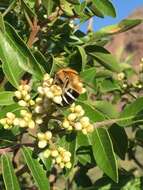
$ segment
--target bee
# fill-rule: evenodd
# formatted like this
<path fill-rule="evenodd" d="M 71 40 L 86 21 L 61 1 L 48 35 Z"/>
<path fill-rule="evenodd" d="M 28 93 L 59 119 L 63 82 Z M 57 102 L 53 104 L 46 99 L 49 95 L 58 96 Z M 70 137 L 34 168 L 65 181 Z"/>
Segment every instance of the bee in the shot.
<path fill-rule="evenodd" d="M 54 83 L 60 86 L 62 90 L 62 105 L 65 106 L 72 104 L 79 96 L 79 95 L 83 93 L 85 89 L 83 88 L 83 84 L 78 73 L 78 72 L 73 69 L 69 68 L 63 68 L 65 69 L 61 69 L 55 74 Z"/>

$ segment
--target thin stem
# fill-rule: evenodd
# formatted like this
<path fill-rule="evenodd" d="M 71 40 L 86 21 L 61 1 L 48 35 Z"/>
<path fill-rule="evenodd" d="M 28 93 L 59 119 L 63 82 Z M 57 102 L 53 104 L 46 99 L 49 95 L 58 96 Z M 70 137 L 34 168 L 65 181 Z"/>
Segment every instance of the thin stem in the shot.
<path fill-rule="evenodd" d="M 7 13 L 11 11 L 11 10 L 14 6 L 16 2 L 15 0 L 13 1 L 12 2 L 9 6 L 4 12 L 2 15 L 3 17 L 6 16 Z"/>
<path fill-rule="evenodd" d="M 27 165 L 24 165 L 23 167 L 16 172 L 16 176 L 20 176 L 24 173 L 27 172 L 28 168 Z"/>
<path fill-rule="evenodd" d="M 23 143 L 21 144 L 17 144 L 13 146 L 9 147 L 3 148 L 0 149 L 0 155 L 4 154 L 8 152 L 13 152 L 13 151 L 18 149 L 23 146 L 35 147 L 34 146 L 34 144 L 32 143 Z"/>

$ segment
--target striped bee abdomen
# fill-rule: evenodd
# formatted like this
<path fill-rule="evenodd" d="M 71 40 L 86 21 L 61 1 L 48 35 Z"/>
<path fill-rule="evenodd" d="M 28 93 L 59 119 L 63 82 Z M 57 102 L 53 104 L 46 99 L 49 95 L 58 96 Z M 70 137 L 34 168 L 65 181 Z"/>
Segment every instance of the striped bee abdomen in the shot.
<path fill-rule="evenodd" d="M 72 104 L 76 99 L 77 98 L 79 97 L 79 93 L 77 92 L 73 89 L 69 89 L 67 92 L 66 90 L 62 96 L 63 101 L 62 102 L 63 106 L 66 106 Z"/>

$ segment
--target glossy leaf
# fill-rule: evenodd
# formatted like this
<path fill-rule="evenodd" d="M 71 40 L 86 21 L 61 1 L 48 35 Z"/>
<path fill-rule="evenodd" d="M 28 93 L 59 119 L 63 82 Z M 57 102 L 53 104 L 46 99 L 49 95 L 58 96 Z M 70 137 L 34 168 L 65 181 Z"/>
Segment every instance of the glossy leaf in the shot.
<path fill-rule="evenodd" d="M 85 67 L 87 62 L 87 56 L 85 51 L 83 47 L 79 46 L 77 46 L 79 52 L 81 56 L 82 68 L 83 71 Z"/>
<path fill-rule="evenodd" d="M 117 162 L 115 156 L 111 139 L 107 130 L 103 128 L 97 128 L 92 134 L 90 137 L 91 142 L 92 144 L 93 154 L 97 164 L 108 176 L 116 182 L 118 182 L 118 175 Z"/>
<path fill-rule="evenodd" d="M 79 0 L 66 0 L 70 3 L 75 4 L 80 4 Z"/>
<path fill-rule="evenodd" d="M 6 190 L 20 190 L 20 187 L 16 176 L 14 172 L 14 168 L 13 167 L 10 159 L 8 155 L 4 154 L 4 156 L 3 154 L 1 158 L 2 168 L 2 175 L 3 177 Z"/>
<path fill-rule="evenodd" d="M 107 117 L 112 118 L 117 118 L 118 116 L 119 115 L 117 110 L 115 106 L 109 102 L 105 101 L 95 101 L 95 103 L 94 104 L 96 109 L 106 115 Z"/>
<path fill-rule="evenodd" d="M 38 78 L 41 78 L 42 76 L 42 72 L 41 68 L 32 54 L 21 39 L 13 28 L 7 23 L 5 23 L 6 32 L 4 34 L 1 30 L 0 33 L 0 59 L 1 59 L 3 64 L 2 65 L 3 70 L 7 78 L 12 85 L 16 87 L 18 86 L 20 78 L 21 78 L 24 72 L 25 71 L 26 71 L 34 75 Z"/>
<path fill-rule="evenodd" d="M 101 11 L 103 15 L 112 16 L 112 17 L 116 17 L 116 14 L 115 9 L 111 2 L 108 0 L 93 0 L 94 5 L 98 8 L 97 9 Z"/>
<path fill-rule="evenodd" d="M 42 0 L 42 2 L 47 11 L 47 15 L 49 16 L 52 12 L 52 11 L 54 4 L 54 0 Z"/>
<path fill-rule="evenodd" d="M 14 93 L 10 91 L 2 91 L 4 92 L 0 92 L 0 105 L 9 105 L 14 104 L 14 100 L 13 99 Z"/>
<path fill-rule="evenodd" d="M 120 158 L 124 160 L 125 159 L 125 155 L 127 151 L 128 145 L 128 138 L 126 133 L 124 129 L 124 128 L 121 127 L 115 124 L 113 125 L 109 128 L 109 132 L 112 140 L 114 149 L 116 153 Z"/>
<path fill-rule="evenodd" d="M 30 170 L 32 175 L 39 190 L 50 190 L 49 182 L 47 177 L 46 175 L 46 171 L 44 171 L 42 165 L 41 166 L 37 159 L 33 158 L 32 155 L 32 150 L 28 148 L 24 147 L 23 146 L 22 152 L 24 159 L 27 165 Z"/>
<path fill-rule="evenodd" d="M 8 112 L 12 112 L 16 114 L 18 111 L 18 114 L 21 108 L 18 104 L 10 104 L 12 105 L 3 106 L 0 110 L 0 118 L 5 117 L 6 113 Z"/>
<path fill-rule="evenodd" d="M 113 55 L 110 54 L 107 50 L 102 47 L 97 46 L 93 45 L 94 46 L 87 46 L 86 49 L 87 53 L 93 57 L 96 61 L 107 69 L 108 69 L 115 72 L 120 72 L 121 70 L 121 68 L 118 62 Z"/>
<path fill-rule="evenodd" d="M 120 118 L 120 122 L 119 120 L 118 125 L 126 127 L 124 126 L 128 126 L 135 122 L 139 122 L 141 118 L 142 123 L 143 121 L 142 119 L 143 113 L 141 113 L 143 110 L 143 97 L 142 97 L 140 98 L 139 98 L 130 104 L 126 106 L 122 112 L 121 111 Z M 138 114 L 138 119 L 137 117 Z"/>
<path fill-rule="evenodd" d="M 96 68 L 94 67 L 90 67 L 92 68 L 86 69 L 82 72 L 80 73 L 81 77 L 88 87 L 88 83 L 93 82 L 93 80 L 96 75 Z"/>
<path fill-rule="evenodd" d="M 92 36 L 91 41 L 94 40 L 96 40 L 102 37 L 106 37 L 111 35 L 124 32 L 142 23 L 142 20 L 140 19 L 127 19 L 123 20 L 117 24 L 113 25 L 107 26 L 94 33 L 93 38 Z"/>

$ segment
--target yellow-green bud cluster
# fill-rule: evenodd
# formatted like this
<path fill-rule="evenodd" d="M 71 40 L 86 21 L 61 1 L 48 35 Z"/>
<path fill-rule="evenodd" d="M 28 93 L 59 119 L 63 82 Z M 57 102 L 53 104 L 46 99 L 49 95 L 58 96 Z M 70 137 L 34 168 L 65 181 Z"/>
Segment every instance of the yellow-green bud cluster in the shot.
<path fill-rule="evenodd" d="M 84 112 L 83 108 L 79 105 L 71 104 L 73 105 L 69 108 L 70 112 L 69 115 L 65 118 L 62 124 L 62 127 L 70 131 L 71 130 L 82 131 L 82 133 L 86 135 L 87 134 L 93 132 L 94 128 L 92 124 L 90 122 L 89 118 L 85 116 L 84 117 Z"/>
<path fill-rule="evenodd" d="M 23 85 L 20 85 L 17 91 L 15 91 L 15 95 L 18 100 L 18 104 L 23 107 L 30 106 L 32 106 L 36 103 L 31 99 L 30 92 L 31 88 L 30 85 L 25 84 L 21 84 Z"/>
<path fill-rule="evenodd" d="M 2 124 L 3 125 L 5 129 L 9 129 L 13 127 L 13 126 L 26 127 L 33 129 L 35 126 L 36 125 L 32 118 L 32 113 L 29 113 L 29 112 L 25 110 L 21 110 L 20 112 L 21 118 L 17 118 L 12 112 L 9 112 L 7 113 L 5 118 L 0 119 L 0 124 Z"/>
<path fill-rule="evenodd" d="M 71 154 L 70 152 L 65 150 L 64 148 L 60 147 L 56 148 L 58 149 L 48 149 L 43 152 L 43 156 L 46 158 L 49 158 L 47 157 L 51 156 L 53 163 L 56 164 L 62 168 L 66 167 L 66 168 L 70 169 L 72 165 L 70 161 L 71 159 Z"/>
<path fill-rule="evenodd" d="M 38 147 L 41 148 L 45 148 L 48 144 L 52 137 L 52 133 L 50 131 L 46 131 L 48 132 L 42 133 L 42 132 L 37 134 L 38 140 Z"/>
<path fill-rule="evenodd" d="M 27 111 L 28 110 L 21 110 L 20 112 L 21 118 L 17 118 L 17 124 L 15 122 L 15 125 L 18 125 L 21 127 L 27 127 L 31 129 L 35 128 L 36 124 L 33 119 L 32 117 L 32 113 Z"/>
<path fill-rule="evenodd" d="M 14 121 L 15 123 L 16 118 L 15 114 L 11 113 L 13 112 L 9 112 L 7 113 L 5 118 L 0 119 L 0 124 L 2 124 L 3 125 L 5 129 L 11 129 L 13 126 Z"/>
<path fill-rule="evenodd" d="M 53 78 L 51 78 L 49 74 L 45 74 L 44 77 L 43 81 L 42 86 L 40 86 L 38 87 L 38 91 L 41 97 L 46 97 L 47 99 L 51 99 L 54 103 L 59 104 L 61 104 L 62 100 L 62 96 L 61 98 L 62 92 L 62 88 L 61 90 L 60 86 L 54 84 L 53 82 Z"/>

